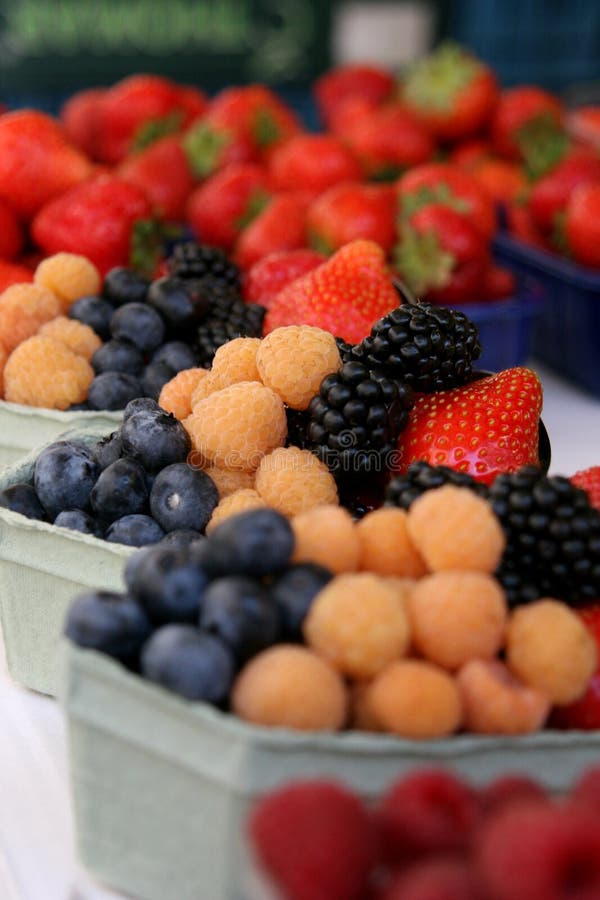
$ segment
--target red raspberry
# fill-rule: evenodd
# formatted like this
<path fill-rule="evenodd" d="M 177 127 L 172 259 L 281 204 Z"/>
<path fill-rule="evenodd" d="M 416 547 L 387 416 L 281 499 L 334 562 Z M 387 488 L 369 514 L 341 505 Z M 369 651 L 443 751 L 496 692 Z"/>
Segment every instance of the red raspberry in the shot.
<path fill-rule="evenodd" d="M 364 894 L 375 859 L 375 834 L 369 814 L 357 796 L 335 783 L 323 779 L 298 783 L 275 791 L 257 803 L 249 822 L 250 837 L 259 860 L 281 889 L 287 900 L 359 900 Z"/>
<path fill-rule="evenodd" d="M 582 806 L 591 812 L 600 816 L 600 766 L 595 766 L 587 771 L 576 781 L 572 787 L 569 798 L 569 802 Z"/>
<path fill-rule="evenodd" d="M 591 505 L 600 511 L 600 464 L 577 472 L 569 479 L 573 484 L 587 492 Z"/>
<path fill-rule="evenodd" d="M 516 802 L 528 802 L 538 800 L 542 801 L 547 799 L 547 793 L 540 783 L 525 775 L 507 774 L 496 778 L 480 791 L 480 799 L 483 808 L 484 814 L 489 815 L 495 814 L 509 804 Z"/>
<path fill-rule="evenodd" d="M 396 876 L 382 894 L 380 900 L 484 900 L 478 878 L 471 865 L 463 860 L 443 857 L 434 858 L 413 865 Z"/>

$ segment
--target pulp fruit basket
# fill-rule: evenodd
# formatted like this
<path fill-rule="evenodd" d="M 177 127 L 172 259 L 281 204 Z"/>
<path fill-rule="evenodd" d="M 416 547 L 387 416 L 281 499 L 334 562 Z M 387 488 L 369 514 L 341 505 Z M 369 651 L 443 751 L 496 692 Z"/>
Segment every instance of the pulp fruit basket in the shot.
<path fill-rule="evenodd" d="M 107 431 L 116 429 L 122 420 L 122 412 L 98 411 L 61 411 L 34 407 L 0 401 L 0 466 L 6 466 L 21 459 L 32 450 L 54 440 L 65 431 L 73 428 L 104 427 Z"/>
<path fill-rule="evenodd" d="M 530 247 L 507 234 L 500 234 L 495 239 L 494 252 L 498 261 L 519 275 L 535 280 L 543 296 L 542 310 L 533 331 L 533 352 L 536 357 L 580 386 L 600 397 L 600 274 L 536 248 Z"/>
<path fill-rule="evenodd" d="M 9 672 L 15 681 L 27 687 L 49 695 L 56 695 L 58 679 L 58 649 L 66 611 L 71 601 L 79 592 L 101 586 L 109 591 L 122 589 L 122 571 L 125 560 L 134 548 L 107 542 L 91 536 L 28 518 L 0 507 L 0 622 Z M 0 473 L 0 491 L 12 484 L 31 481 L 35 462 L 40 448 Z M 113 429 L 98 428 L 74 430 L 59 436 L 65 439 L 75 439 L 91 444 Z"/>
<path fill-rule="evenodd" d="M 139 900 L 199 900 L 240 900 L 247 897 L 245 885 L 244 821 L 252 804 L 262 794 L 291 779 L 326 775 L 344 781 L 367 799 L 373 799 L 402 774 L 427 766 L 444 766 L 475 783 L 483 783 L 502 773 L 518 771 L 533 776 L 555 792 L 564 792 L 576 776 L 600 757 L 600 733 L 546 732 L 520 737 L 480 737 L 461 735 L 442 740 L 422 742 L 369 733 L 305 733 L 256 727 L 204 704 L 187 702 L 134 674 L 107 656 L 65 644 L 63 702 L 67 716 L 72 794 L 79 859 L 96 879 Z"/>

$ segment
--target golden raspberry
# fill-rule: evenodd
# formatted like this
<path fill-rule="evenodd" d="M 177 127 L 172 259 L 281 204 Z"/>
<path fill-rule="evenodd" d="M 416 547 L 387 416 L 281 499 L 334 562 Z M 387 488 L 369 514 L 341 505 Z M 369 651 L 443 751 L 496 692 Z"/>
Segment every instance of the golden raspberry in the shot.
<path fill-rule="evenodd" d="M 336 573 L 355 571 L 358 567 L 360 556 L 360 541 L 352 518 L 347 510 L 339 506 L 331 505 L 323 505 L 308 510 L 294 517 L 291 523 L 294 531 L 295 543 L 293 562 L 313 562 L 321 565 Z"/>
<path fill-rule="evenodd" d="M 37 333 L 40 327 L 61 313 L 61 305 L 57 297 L 47 289 L 39 285 L 24 283 L 10 286 L 0 296 L 0 341 L 9 354 L 23 341 Z"/>
<path fill-rule="evenodd" d="M 257 357 L 257 366 L 263 383 L 276 392 L 288 406 L 294 409 L 303 410 L 307 408 L 312 398 L 318 393 L 321 381 L 328 375 L 337 371 L 341 366 L 341 359 L 335 339 L 330 333 L 319 328 L 307 325 L 299 326 L 294 325 L 275 329 L 261 341 Z"/>
<path fill-rule="evenodd" d="M 505 537 L 499 522 L 488 503 L 467 488 L 461 488 L 449 484 L 423 493 L 411 506 L 408 515 L 408 529 L 410 537 L 428 566 L 433 571 L 445 569 L 479 570 L 490 573 L 495 571 L 505 546 Z"/>
<path fill-rule="evenodd" d="M 9 357 L 4 370 L 5 400 L 11 402 L 34 406 L 64 410 L 73 404 L 82 402 L 86 399 L 89 386 L 94 376 L 94 371 L 87 361 L 73 352 L 61 342 L 42 336 L 34 336 L 21 343 Z"/>
<path fill-rule="evenodd" d="M 423 560 L 411 540 L 407 528 L 407 513 L 403 510 L 391 507 L 383 507 L 369 513 L 356 524 L 361 546 L 360 569 L 375 572 L 384 575 L 417 578 L 425 574 L 427 569 Z"/>
<path fill-rule="evenodd" d="M 283 403 L 275 393 L 258 382 L 240 382 L 211 394 L 195 406 L 192 415 L 185 421 L 194 449 L 213 464 L 223 468 L 256 471 L 263 456 L 285 443 L 287 432 L 287 421 Z"/>
<path fill-rule="evenodd" d="M 37 267 L 34 276 L 34 282 L 47 288 L 59 298 L 63 311 L 67 312 L 71 305 L 78 299 L 84 296 L 97 294 L 101 287 L 101 278 L 96 266 L 84 256 L 66 252 L 60 252 L 43 260 Z"/>
<path fill-rule="evenodd" d="M 222 498 L 214 510 L 212 514 L 211 518 L 206 527 L 206 533 L 209 533 L 226 519 L 239 513 L 258 508 L 266 507 L 267 505 L 255 490 L 248 488 L 246 489 L 240 489 Z"/>
<path fill-rule="evenodd" d="M 338 502 L 338 498 L 336 482 L 327 467 L 312 452 L 294 446 L 286 448 L 278 448 L 263 458 L 256 473 L 255 488 L 267 504 L 285 515 L 290 517 L 322 504 L 334 504 Z"/>
<path fill-rule="evenodd" d="M 260 338 L 248 338 L 240 337 L 223 344 L 215 353 L 211 369 L 211 377 L 217 388 L 221 389 L 230 385 L 244 381 L 261 381 L 256 362 L 258 352 L 261 342 Z"/>
<path fill-rule="evenodd" d="M 241 718 L 263 726 L 278 726 L 301 730 L 339 730 L 344 724 L 347 716 L 348 698 L 347 691 L 342 678 L 329 664 L 305 647 L 295 645 L 279 644 L 256 655 L 242 670 L 233 686 L 232 695 L 232 709 Z"/>
<path fill-rule="evenodd" d="M 555 705 L 570 704 L 584 693 L 589 680 L 596 669 L 597 659 L 596 645 L 590 633 L 579 616 L 565 604 L 555 600 L 545 598 L 514 610 L 509 619 L 506 637 L 506 660 L 511 671 L 527 684 L 547 694 Z"/>
<path fill-rule="evenodd" d="M 410 629 L 407 613 L 395 590 L 381 577 L 368 573 L 338 575 L 315 596 L 303 625 L 304 637 L 309 646 L 332 663 L 342 674 L 359 679 L 371 678 L 378 674 L 388 663 L 403 656 L 409 647 Z"/>
<path fill-rule="evenodd" d="M 381 727 L 375 718 L 371 710 L 369 702 L 369 691 L 372 681 L 360 680 L 353 683 L 350 688 L 350 703 L 351 725 L 352 729 L 364 731 L 375 732 L 381 731 Z"/>
<path fill-rule="evenodd" d="M 101 340 L 92 328 L 76 320 L 70 319 L 64 316 L 59 316 L 45 324 L 39 329 L 38 334 L 58 340 L 78 355 L 83 357 L 89 362 L 96 351 L 102 344 Z"/>
<path fill-rule="evenodd" d="M 214 483 L 217 488 L 220 500 L 236 492 L 250 489 L 254 491 L 255 478 L 254 473 L 248 472 L 241 470 L 230 470 L 224 469 L 214 466 L 208 466 L 203 469 Z"/>
<path fill-rule="evenodd" d="M 202 400 L 221 389 L 216 380 L 212 375 L 212 370 L 208 370 L 206 376 L 200 379 L 191 394 L 191 410 L 193 411 L 195 406 Z"/>
<path fill-rule="evenodd" d="M 0 397 L 2 397 L 4 393 L 3 375 L 5 366 L 8 359 L 8 353 L 0 343 Z"/>
<path fill-rule="evenodd" d="M 457 674 L 457 682 L 461 692 L 465 713 L 465 728 L 470 731 L 483 734 L 522 734 L 534 732 L 542 727 L 550 711 L 550 699 L 542 692 L 527 686 L 514 676 L 500 660 L 487 660 L 473 659 L 464 665 Z"/>
<path fill-rule="evenodd" d="M 179 372 L 163 386 L 158 401 L 160 406 L 181 421 L 192 413 L 192 395 L 197 386 L 208 375 L 207 370 L 200 368 L 191 368 Z"/>

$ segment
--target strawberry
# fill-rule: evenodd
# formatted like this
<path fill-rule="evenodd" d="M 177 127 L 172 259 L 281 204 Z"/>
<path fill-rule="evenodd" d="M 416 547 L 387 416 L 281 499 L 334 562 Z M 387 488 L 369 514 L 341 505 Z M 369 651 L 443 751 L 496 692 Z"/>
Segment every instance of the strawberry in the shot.
<path fill-rule="evenodd" d="M 553 710 L 550 725 L 562 729 L 593 730 L 600 730 L 600 662 L 595 672 L 590 680 L 583 696 L 569 705 L 558 707 Z M 600 600 L 579 607 L 577 611 L 596 643 L 598 655 L 600 661 Z"/>
<path fill-rule="evenodd" d="M 315 81 L 313 88 L 314 97 L 321 119 L 327 127 L 331 127 L 331 121 L 340 107 L 349 99 L 359 98 L 378 104 L 391 96 L 395 88 L 395 80 L 391 73 L 380 66 L 353 63 L 339 66 L 327 72 Z"/>
<path fill-rule="evenodd" d="M 505 205 L 517 200 L 524 195 L 527 189 L 527 183 L 524 171 L 520 164 L 498 159 L 487 158 L 481 161 L 472 168 L 471 173 L 479 185 L 483 188 L 494 203 Z"/>
<path fill-rule="evenodd" d="M 559 215 L 563 213 L 570 198 L 577 187 L 592 182 L 600 182 L 600 158 L 590 151 L 581 149 L 570 152 L 552 170 L 533 185 L 529 198 L 529 205 L 534 224 L 546 236 L 551 235 L 559 222 Z"/>
<path fill-rule="evenodd" d="M 396 239 L 396 198 L 390 186 L 348 182 L 335 185 L 319 196 L 310 206 L 307 215 L 307 226 L 310 245 L 327 255 L 353 240 L 363 238 L 377 242 L 387 254 L 392 248 Z"/>
<path fill-rule="evenodd" d="M 492 153 L 490 144 L 488 140 L 481 138 L 471 138 L 453 147 L 449 155 L 448 160 L 453 164 L 470 171 L 474 168 L 481 162 L 489 158 Z"/>
<path fill-rule="evenodd" d="M 587 492 L 591 505 L 600 511 L 600 466 L 593 466 L 575 473 L 570 479 L 573 484 Z"/>
<path fill-rule="evenodd" d="M 533 220 L 532 214 L 529 206 L 517 201 L 506 206 L 506 214 L 507 226 L 510 234 L 527 244 L 546 251 L 550 248 L 544 236 L 538 228 Z"/>
<path fill-rule="evenodd" d="M 288 192 L 273 195 L 264 208 L 241 233 L 235 246 L 234 257 L 239 267 L 246 269 L 268 254 L 278 251 L 299 249 L 306 246 L 306 214 L 309 201 L 304 192 Z"/>
<path fill-rule="evenodd" d="M 351 343 L 358 343 L 369 334 L 374 322 L 398 306 L 398 297 L 385 264 L 385 254 L 377 244 L 366 240 L 355 240 L 337 251 L 327 262 L 290 284 L 279 293 L 272 303 L 265 320 L 265 334 L 282 325 L 307 324 L 323 328 Z"/>
<path fill-rule="evenodd" d="M 379 107 L 379 103 L 373 101 L 359 96 L 350 96 L 336 107 L 330 119 L 329 131 L 337 136 L 343 137 L 356 127 L 356 123 L 363 120 Z"/>
<path fill-rule="evenodd" d="M 566 128 L 569 134 L 576 140 L 585 145 L 589 145 L 597 150 L 600 149 L 600 106 L 592 105 L 594 106 L 585 106 L 569 111 L 566 117 Z"/>
<path fill-rule="evenodd" d="M 209 102 L 205 93 L 196 87 L 189 85 L 178 85 L 178 107 L 183 111 L 183 118 L 182 127 L 186 128 L 202 116 L 204 115 L 208 108 Z"/>
<path fill-rule="evenodd" d="M 92 88 L 76 92 L 64 103 L 60 110 L 59 117 L 65 133 L 69 141 L 92 159 L 97 159 L 97 153 L 100 123 L 101 106 L 106 90 L 102 88 Z"/>
<path fill-rule="evenodd" d="M 584 265 L 599 268 L 600 264 L 600 180 L 592 183 L 581 184 L 570 197 L 567 203 L 564 218 L 564 237 L 569 253 L 575 261 Z"/>
<path fill-rule="evenodd" d="M 381 106 L 350 121 L 343 132 L 339 131 L 360 162 L 366 177 L 389 180 L 395 178 L 405 169 L 426 162 L 434 153 L 434 143 L 429 133 L 420 121 L 398 103 Z"/>
<path fill-rule="evenodd" d="M 452 42 L 438 46 L 430 55 L 419 60 L 410 67 L 401 86 L 401 97 L 405 105 L 425 123 L 435 137 L 445 141 L 453 141 L 477 134 L 488 122 L 495 108 L 499 94 L 496 78 L 490 68 L 461 47 Z"/>
<path fill-rule="evenodd" d="M 360 165 L 354 155 L 337 136 L 325 134 L 299 134 L 274 150 L 270 160 L 270 169 L 275 186 L 280 190 L 305 190 L 317 195 L 333 185 L 343 181 L 359 181 L 362 174 Z"/>
<path fill-rule="evenodd" d="M 117 170 L 117 174 L 126 181 L 139 187 L 146 195 L 161 218 L 172 221 L 184 220 L 187 201 L 194 187 L 195 182 L 179 137 L 175 135 L 169 135 L 152 143 L 145 149 L 127 158 Z"/>
<path fill-rule="evenodd" d="M 131 263 L 144 264 L 149 261 L 138 257 L 134 259 L 134 251 L 141 250 L 136 245 L 136 237 L 141 237 L 150 230 L 147 224 L 152 211 L 149 201 L 140 189 L 118 177 L 103 175 L 75 187 L 50 202 L 39 211 L 32 223 L 32 235 L 36 243 L 48 254 L 66 251 L 86 256 L 95 264 L 103 276 L 111 268 Z"/>
<path fill-rule="evenodd" d="M 0 116 L 0 197 L 8 203 L 21 219 L 30 220 L 41 206 L 91 175 L 94 167 L 81 152 L 68 144 L 58 123 L 49 116 L 33 110 L 21 110 Z"/>
<path fill-rule="evenodd" d="M 524 85 L 502 91 L 490 124 L 490 131 L 493 148 L 500 155 L 513 160 L 520 160 L 524 159 L 522 141 L 525 133 L 522 129 L 540 122 L 560 127 L 564 113 L 564 107 L 558 97 L 536 86 Z"/>
<path fill-rule="evenodd" d="M 15 284 L 33 281 L 33 271 L 26 266 L 13 262 L 0 259 L 0 293 L 10 286 Z"/>
<path fill-rule="evenodd" d="M 24 244 L 24 236 L 22 228 L 14 212 L 8 204 L 0 199 L 0 259 L 7 260 L 13 260 L 21 251 Z"/>
<path fill-rule="evenodd" d="M 468 474 L 479 481 L 490 485 L 501 472 L 513 472 L 527 464 L 538 464 L 538 431 L 542 400 L 542 387 L 537 375 L 531 370 L 524 367 L 515 367 L 447 391 L 419 395 L 411 412 L 408 426 L 401 436 L 398 445 L 398 472 L 405 473 L 412 462 L 424 460 L 433 465 L 443 465 Z"/>
<path fill-rule="evenodd" d="M 480 300 L 498 300 L 508 298 L 514 296 L 516 289 L 516 279 L 513 272 L 491 263 L 485 271 L 483 277 L 480 294 Z"/>
<path fill-rule="evenodd" d="M 298 249 L 298 250 L 275 252 L 264 257 L 251 266 L 247 272 L 243 285 L 243 295 L 246 302 L 258 303 L 268 308 L 273 300 L 281 290 L 293 281 L 311 271 L 325 261 L 325 257 L 321 254 L 309 249 Z"/>
<path fill-rule="evenodd" d="M 239 234 L 259 213 L 267 205 L 271 191 L 270 178 L 265 167 L 256 163 L 232 163 L 211 176 L 191 194 L 187 208 L 188 221 L 198 240 L 228 250 L 232 248 Z"/>

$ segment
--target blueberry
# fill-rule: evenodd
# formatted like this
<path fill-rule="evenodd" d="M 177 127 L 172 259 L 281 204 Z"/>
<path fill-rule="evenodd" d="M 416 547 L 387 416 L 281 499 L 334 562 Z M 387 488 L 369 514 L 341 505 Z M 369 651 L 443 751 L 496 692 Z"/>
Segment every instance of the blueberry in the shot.
<path fill-rule="evenodd" d="M 114 312 L 114 306 L 105 299 L 95 296 L 86 296 L 79 299 L 73 303 L 69 309 L 68 316 L 92 328 L 97 335 L 104 341 L 110 340 L 110 322 Z"/>
<path fill-rule="evenodd" d="M 91 409 L 96 410 L 121 410 L 134 398 L 141 396 L 142 388 L 138 379 L 132 375 L 115 371 L 107 371 L 95 377 L 91 383 L 88 394 L 88 402 Z"/>
<path fill-rule="evenodd" d="M 92 356 L 91 364 L 96 374 L 111 371 L 120 372 L 132 375 L 138 375 L 143 371 L 144 363 L 142 355 L 136 347 L 125 341 L 113 339 L 102 345 Z"/>
<path fill-rule="evenodd" d="M 150 398 L 140 396 L 127 403 L 124 409 L 123 416 L 123 421 L 125 421 L 136 413 L 144 412 L 151 416 L 155 416 L 163 412 L 162 408 L 158 404 L 158 403 Z"/>
<path fill-rule="evenodd" d="M 153 353 L 151 363 L 164 363 L 170 367 L 174 373 L 190 368 L 195 368 L 198 364 L 198 360 L 197 356 L 191 348 L 182 341 L 171 341 L 166 343 Z"/>
<path fill-rule="evenodd" d="M 209 297 L 201 288 L 201 282 L 174 276 L 166 276 L 153 282 L 148 291 L 147 300 L 171 325 L 181 325 L 190 323 L 193 319 L 201 316 L 208 310 L 210 303 Z"/>
<path fill-rule="evenodd" d="M 46 513 L 34 489 L 30 484 L 24 483 L 16 483 L 4 489 L 0 493 L 0 506 L 7 509 L 25 516 L 31 519 L 46 520 Z"/>
<path fill-rule="evenodd" d="M 302 628 L 303 622 L 317 593 L 332 579 L 333 575 L 329 570 L 317 564 L 307 563 L 289 566 L 271 585 L 271 596 L 279 611 L 281 619 L 284 640 L 297 641 L 303 641 Z"/>
<path fill-rule="evenodd" d="M 91 491 L 100 473 L 100 467 L 90 447 L 79 443 L 67 441 L 59 441 L 45 448 L 37 457 L 34 468 L 34 487 L 40 501 L 52 521 L 64 509 L 88 509 Z"/>
<path fill-rule="evenodd" d="M 92 448 L 100 466 L 101 470 L 105 469 L 115 461 L 120 458 L 122 449 L 120 431 L 114 431 L 113 433 L 97 442 Z"/>
<path fill-rule="evenodd" d="M 168 546 L 180 549 L 186 550 L 192 545 L 196 546 L 207 540 L 200 532 L 189 529 L 177 529 L 168 533 L 160 542 L 160 546 Z"/>
<path fill-rule="evenodd" d="M 150 507 L 152 515 L 167 532 L 183 528 L 203 531 L 220 499 L 215 484 L 206 473 L 185 463 L 176 463 L 161 470 L 156 478 L 150 496 Z"/>
<path fill-rule="evenodd" d="M 135 271 L 124 267 L 117 267 L 109 271 L 104 278 L 103 291 L 104 296 L 114 305 L 118 306 L 131 302 L 145 302 L 150 282 L 147 278 Z"/>
<path fill-rule="evenodd" d="M 271 509 L 256 509 L 229 518 L 216 527 L 208 539 L 205 556 L 212 574 L 243 574 L 260 577 L 264 575 L 276 574 L 287 566 L 294 548 L 294 535 L 290 524 L 286 517 Z"/>
<path fill-rule="evenodd" d="M 229 651 L 219 640 L 188 625 L 171 624 L 159 628 L 143 647 L 141 657 L 141 672 L 148 679 L 190 700 L 199 700 L 219 705 L 228 698 L 234 676 L 234 661 Z"/>
<path fill-rule="evenodd" d="M 164 321 L 157 311 L 145 303 L 134 302 L 125 304 L 115 311 L 110 324 L 111 333 L 114 339 L 128 341 L 136 347 L 141 353 L 148 353 L 157 349 L 163 342 L 165 331 Z"/>
<path fill-rule="evenodd" d="M 127 458 L 122 458 L 109 465 L 100 475 L 90 495 L 90 501 L 93 511 L 102 519 L 108 523 L 126 516 L 146 511 L 148 504 L 148 493 L 144 469 L 138 462 Z"/>
<path fill-rule="evenodd" d="M 190 438 L 182 424 L 172 415 L 163 411 L 153 414 L 142 411 L 129 416 L 121 425 L 121 436 L 124 453 L 139 461 L 147 471 L 158 471 L 173 463 L 186 461 L 191 445 Z"/>
<path fill-rule="evenodd" d="M 151 363 L 145 367 L 140 379 L 145 396 L 157 400 L 164 385 L 173 378 L 176 373 L 172 368 L 165 363 L 159 362 L 157 363 Z"/>
<path fill-rule="evenodd" d="M 66 618 L 65 633 L 74 643 L 80 646 L 97 650 L 124 661 L 133 660 L 153 630 L 144 611 L 134 599 L 127 595 L 104 591 L 98 591 L 80 595 L 71 605 Z"/>
<path fill-rule="evenodd" d="M 115 520 L 109 527 L 105 535 L 106 541 L 139 547 L 157 543 L 164 537 L 164 532 L 155 520 L 145 514 L 131 514 Z"/>
<path fill-rule="evenodd" d="M 256 580 L 242 576 L 229 576 L 214 581 L 205 589 L 199 620 L 200 628 L 213 634 L 229 646 L 238 663 L 242 663 L 277 640 L 280 630 L 280 622 L 279 613 L 267 590 Z"/>
<path fill-rule="evenodd" d="M 54 521 L 55 525 L 87 534 L 100 538 L 104 537 L 104 529 L 100 521 L 85 511 L 78 509 L 73 509 L 60 512 Z"/>
<path fill-rule="evenodd" d="M 173 621 L 182 622 L 196 622 L 200 611 L 203 593 L 208 581 L 208 577 L 205 571 L 193 561 L 187 551 L 161 544 L 148 548 L 146 553 L 125 572 L 125 582 L 130 593 L 138 600 L 152 620 L 161 623 Z"/>

